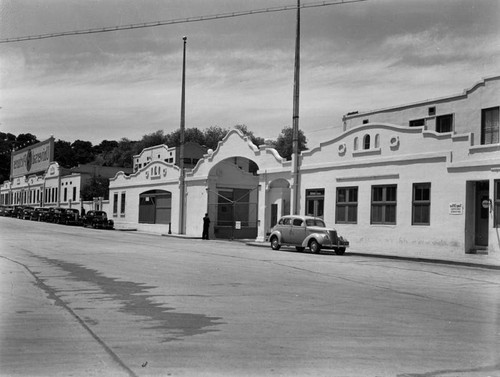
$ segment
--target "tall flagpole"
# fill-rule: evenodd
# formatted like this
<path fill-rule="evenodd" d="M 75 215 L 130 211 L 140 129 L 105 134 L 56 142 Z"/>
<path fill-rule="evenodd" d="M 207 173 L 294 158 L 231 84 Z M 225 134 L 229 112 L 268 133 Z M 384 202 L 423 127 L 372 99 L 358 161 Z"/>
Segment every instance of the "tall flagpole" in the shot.
<path fill-rule="evenodd" d="M 180 200 L 179 223 L 179 234 L 185 234 L 185 226 L 184 222 L 185 218 L 185 181 L 184 158 L 185 130 L 185 81 L 186 59 L 186 44 L 187 38 L 185 35 L 183 38 L 183 57 L 182 78 L 181 101 L 181 108 L 180 131 L 180 151 L 179 156 L 180 178 Z"/>
<path fill-rule="evenodd" d="M 299 129 L 299 92 L 300 70 L 300 0 L 297 0 L 297 15 L 296 36 L 295 53 L 294 76 L 293 108 L 293 153 L 292 157 L 293 165 L 293 186 L 292 193 L 293 197 L 292 208 L 292 214 L 299 214 L 298 207 L 299 209 Z"/>

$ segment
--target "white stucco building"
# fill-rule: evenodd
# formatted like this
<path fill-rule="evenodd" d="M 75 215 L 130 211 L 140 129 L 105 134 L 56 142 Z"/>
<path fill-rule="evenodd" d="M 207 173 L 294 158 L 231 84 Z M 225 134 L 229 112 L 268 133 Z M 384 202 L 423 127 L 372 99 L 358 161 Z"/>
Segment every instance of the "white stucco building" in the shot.
<path fill-rule="evenodd" d="M 460 95 L 379 110 L 349 114 L 344 117 L 344 131 L 301 155 L 299 159 L 299 213 L 319 216 L 346 236 L 357 250 L 380 248 L 396 253 L 403 248 L 407 251 L 431 250 L 441 256 L 476 252 L 500 256 L 498 229 L 500 225 L 500 154 L 499 133 L 500 77 L 486 78 Z M 255 146 L 237 130 L 231 130 L 215 151 L 210 151 L 201 158 L 194 168 L 186 171 L 185 209 L 181 216 L 179 192 L 180 170 L 174 164 L 159 160 L 151 162 L 129 176 L 119 172 L 110 182 L 111 211 L 117 227 L 142 229 L 162 233 L 179 233 L 181 221 L 187 235 L 201 237 L 203 216 L 207 212 L 212 220 L 211 237 L 230 238 L 248 238 L 263 241 L 279 217 L 290 212 L 293 182 L 291 161 L 285 161 L 269 146 Z"/>

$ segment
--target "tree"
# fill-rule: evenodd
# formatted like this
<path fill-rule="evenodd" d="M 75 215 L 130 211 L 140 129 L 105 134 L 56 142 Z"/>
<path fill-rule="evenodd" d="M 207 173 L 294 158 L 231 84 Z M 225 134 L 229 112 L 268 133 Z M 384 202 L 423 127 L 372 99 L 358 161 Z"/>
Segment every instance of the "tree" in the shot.
<path fill-rule="evenodd" d="M 54 144 L 54 160 L 59 163 L 60 166 L 64 167 L 69 168 L 73 167 L 77 165 L 77 158 L 75 153 L 69 142 L 61 140 L 57 140 Z"/>
<path fill-rule="evenodd" d="M 0 132 L 0 182 L 3 182 L 9 179 L 10 175 L 11 159 L 11 154 L 16 142 L 16 136 L 10 133 L 6 133 Z"/>
<path fill-rule="evenodd" d="M 93 200 L 94 197 L 102 197 L 106 200 L 109 199 L 109 179 L 99 176 L 95 177 L 92 177 L 84 186 L 81 191 L 81 195 L 82 199 L 86 201 Z"/>
<path fill-rule="evenodd" d="M 144 135 L 143 136 L 141 140 L 137 142 L 136 147 L 136 154 L 140 153 L 143 149 L 154 146 L 159 145 L 166 144 L 167 136 L 165 136 L 162 130 L 159 130 L 155 132 L 150 134 Z"/>
<path fill-rule="evenodd" d="M 219 141 L 221 141 L 228 132 L 229 131 L 218 126 L 212 126 L 204 130 L 205 144 L 205 146 L 210 149 L 216 150 Z"/>
<path fill-rule="evenodd" d="M 281 156 L 287 160 L 291 160 L 293 152 L 293 127 L 286 127 L 282 129 L 282 130 L 276 141 L 273 143 L 275 148 Z M 307 150 L 307 140 L 302 130 L 299 129 L 299 153 L 304 150 Z"/>
<path fill-rule="evenodd" d="M 236 125 L 235 128 L 242 132 L 245 136 L 249 137 L 253 144 L 257 146 L 264 144 L 265 142 L 264 138 L 258 137 L 256 137 L 252 131 L 248 130 L 247 126 L 245 125 Z"/>
<path fill-rule="evenodd" d="M 70 145 L 73 150 L 76 162 L 76 164 L 87 164 L 91 162 L 95 159 L 94 150 L 91 142 L 87 141 L 77 140 Z"/>
<path fill-rule="evenodd" d="M 100 144 L 93 147 L 93 151 L 95 156 L 95 160 L 91 163 L 95 165 L 106 166 L 113 166 L 113 153 L 114 149 L 118 147 L 118 141 L 113 141 L 103 140 Z"/>
<path fill-rule="evenodd" d="M 132 141 L 126 138 L 122 138 L 118 143 L 118 147 L 114 149 L 112 153 L 111 159 L 112 166 L 119 167 L 124 167 L 128 168 L 132 167 L 133 161 L 133 157 L 136 153 L 136 147 L 137 141 Z"/>

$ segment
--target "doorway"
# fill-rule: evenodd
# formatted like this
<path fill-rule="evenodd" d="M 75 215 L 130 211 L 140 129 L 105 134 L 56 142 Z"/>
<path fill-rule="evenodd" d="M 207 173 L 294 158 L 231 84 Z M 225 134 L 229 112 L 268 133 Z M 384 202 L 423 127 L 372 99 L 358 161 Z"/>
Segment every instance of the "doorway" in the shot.
<path fill-rule="evenodd" d="M 475 200 L 475 246 L 485 248 L 488 246 L 489 215 L 490 210 L 489 187 L 489 181 L 477 181 L 475 187 L 476 185 Z"/>

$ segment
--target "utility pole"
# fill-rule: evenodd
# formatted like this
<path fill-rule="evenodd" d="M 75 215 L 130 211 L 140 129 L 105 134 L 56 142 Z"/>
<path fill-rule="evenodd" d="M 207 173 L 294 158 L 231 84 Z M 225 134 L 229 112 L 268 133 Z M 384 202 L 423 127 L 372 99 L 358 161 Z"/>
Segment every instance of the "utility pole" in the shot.
<path fill-rule="evenodd" d="M 179 229 L 179 234 L 185 234 L 185 228 L 184 224 L 185 214 L 185 181 L 184 158 L 185 130 L 185 81 L 186 59 L 186 46 L 187 38 L 185 35 L 183 38 L 183 57 L 182 78 L 181 101 L 181 108 L 180 131 L 180 150 L 179 157 L 180 179 L 180 194 Z"/>
<path fill-rule="evenodd" d="M 297 0 L 297 15 L 296 36 L 295 53 L 294 76 L 293 108 L 293 156 L 292 154 L 293 167 L 292 208 L 292 214 L 298 215 L 299 199 L 299 94 L 300 72 L 300 0 Z"/>

